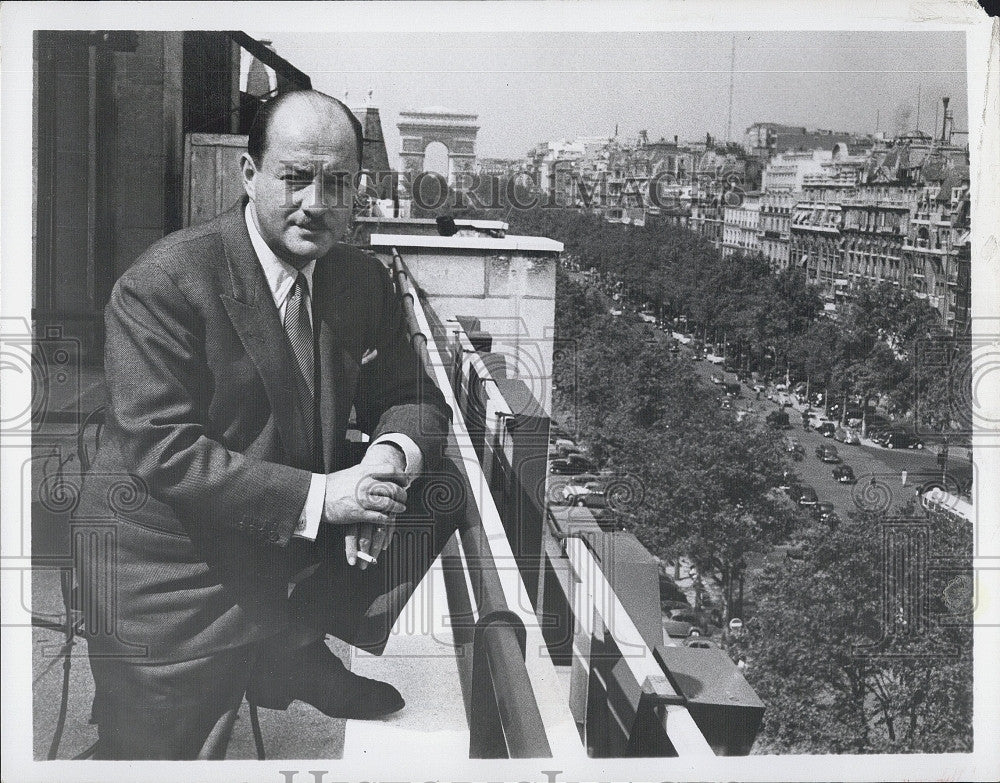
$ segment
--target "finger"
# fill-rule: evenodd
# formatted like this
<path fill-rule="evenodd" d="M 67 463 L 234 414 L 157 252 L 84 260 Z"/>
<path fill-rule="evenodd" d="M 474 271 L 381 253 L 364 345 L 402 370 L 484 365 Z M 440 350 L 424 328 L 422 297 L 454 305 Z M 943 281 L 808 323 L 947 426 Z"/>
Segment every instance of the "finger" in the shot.
<path fill-rule="evenodd" d="M 356 487 L 355 498 L 358 504 L 364 508 L 372 508 L 372 497 L 382 498 L 388 498 L 397 503 L 405 504 L 406 498 L 406 491 L 399 485 L 391 482 L 377 481 L 368 476 L 359 481 Z"/>
<path fill-rule="evenodd" d="M 381 512 L 385 514 L 399 514 L 406 510 L 406 506 L 388 497 L 377 495 L 368 495 L 360 501 L 359 505 L 364 509 Z"/>
<path fill-rule="evenodd" d="M 370 477 L 378 481 L 388 481 L 399 486 L 404 487 L 410 483 L 410 477 L 408 473 L 391 467 L 387 470 L 380 470 L 369 473 Z"/>
<path fill-rule="evenodd" d="M 391 537 L 395 525 L 391 524 L 375 526 L 375 528 L 371 550 L 371 554 L 377 558 L 388 548 L 389 541 Z"/>
<path fill-rule="evenodd" d="M 359 525 L 357 542 L 359 554 L 370 555 L 374 526 L 369 523 L 363 523 Z M 369 562 L 362 557 L 358 557 L 360 570 L 365 570 Z"/>
<path fill-rule="evenodd" d="M 359 525 L 356 523 L 348 526 L 345 536 L 345 552 L 348 564 L 353 566 L 357 563 L 358 540 L 358 531 Z"/>
<path fill-rule="evenodd" d="M 405 504 L 407 499 L 407 495 L 406 488 L 390 482 L 379 482 L 377 481 L 372 483 L 368 491 L 371 494 L 389 497 L 400 503 Z"/>
<path fill-rule="evenodd" d="M 384 527 L 384 536 L 380 554 L 387 551 L 393 541 L 396 528 L 395 520 L 390 520 L 389 524 Z"/>
<path fill-rule="evenodd" d="M 370 524 L 374 526 L 385 525 L 390 522 L 390 518 L 387 514 L 377 511 L 367 510 L 363 510 L 355 517 L 362 522 Z"/>

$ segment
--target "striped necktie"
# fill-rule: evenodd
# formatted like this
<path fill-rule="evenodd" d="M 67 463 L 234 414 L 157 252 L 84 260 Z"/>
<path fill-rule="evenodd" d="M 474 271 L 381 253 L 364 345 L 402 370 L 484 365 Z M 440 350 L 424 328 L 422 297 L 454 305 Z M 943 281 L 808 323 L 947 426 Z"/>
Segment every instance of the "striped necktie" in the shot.
<path fill-rule="evenodd" d="M 308 282 L 305 276 L 300 272 L 297 276 L 287 300 L 284 318 L 284 325 L 295 357 L 306 382 L 310 395 L 314 395 L 314 360 L 313 341 L 308 302 Z"/>

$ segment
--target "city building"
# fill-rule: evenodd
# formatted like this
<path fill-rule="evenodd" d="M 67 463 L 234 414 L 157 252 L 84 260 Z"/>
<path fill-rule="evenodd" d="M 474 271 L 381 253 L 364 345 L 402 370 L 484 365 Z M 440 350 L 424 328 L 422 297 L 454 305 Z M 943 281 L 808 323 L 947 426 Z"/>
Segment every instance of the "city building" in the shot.
<path fill-rule="evenodd" d="M 789 254 L 791 222 L 792 212 L 797 199 L 797 194 L 787 191 L 780 190 L 773 192 L 763 192 L 760 197 L 758 236 L 759 251 L 768 259 L 774 271 L 789 268 Z"/>
<path fill-rule="evenodd" d="M 728 204 L 724 207 L 723 228 L 723 255 L 730 255 L 738 251 L 748 254 L 759 251 L 759 232 L 761 200 L 760 192 L 742 193 L 738 199 L 733 199 L 736 203 Z"/>
<path fill-rule="evenodd" d="M 481 176 L 498 176 L 503 177 L 514 176 L 526 170 L 526 165 L 524 159 L 492 158 L 477 158 L 475 164 L 475 171 Z"/>
<path fill-rule="evenodd" d="M 772 157 L 765 166 L 762 175 L 761 191 L 770 192 L 783 191 L 790 192 L 797 192 L 801 191 L 805 177 L 823 174 L 823 164 L 832 161 L 833 148 L 828 150 L 820 149 L 781 152 Z"/>
<path fill-rule="evenodd" d="M 908 277 L 907 285 L 918 297 L 927 299 L 942 315 L 943 326 L 957 334 L 963 333 L 969 322 L 968 286 L 969 240 L 969 183 L 968 170 L 960 166 L 949 170 L 940 182 L 931 182 L 922 188 L 909 222 L 902 248 L 904 274 Z"/>
<path fill-rule="evenodd" d="M 705 142 L 681 143 L 675 135 L 673 140 L 650 141 L 647 131 L 640 131 L 636 140 L 624 140 L 618 137 L 580 137 L 573 141 L 563 140 L 539 143 L 529 152 L 523 169 L 530 174 L 552 203 L 591 210 L 615 222 L 643 224 L 647 218 L 687 226 L 691 216 L 690 202 L 701 189 L 724 181 L 731 181 L 743 187 L 747 177 L 746 162 L 733 153 L 713 149 L 710 136 Z M 755 168 L 749 175 L 755 182 Z"/>
<path fill-rule="evenodd" d="M 938 310 L 943 326 L 958 335 L 967 327 L 969 315 L 968 240 L 969 236 L 968 201 L 969 176 L 967 150 L 952 143 L 946 102 L 946 119 L 937 139 L 916 130 L 853 155 L 844 145 L 835 145 L 830 161 L 821 163 L 821 171 L 803 175 L 802 197 L 795 203 L 790 228 L 789 265 L 803 269 L 809 281 L 820 286 L 828 304 L 847 301 L 858 284 L 890 283 L 915 294 Z"/>
<path fill-rule="evenodd" d="M 691 202 L 691 212 L 689 220 L 689 227 L 694 231 L 700 234 L 718 249 L 722 250 L 723 242 L 724 212 L 725 208 L 720 193 L 707 189 L 703 191 L 697 191 Z"/>
<path fill-rule="evenodd" d="M 528 154 L 525 168 L 540 190 L 548 196 L 552 202 L 565 206 L 590 208 L 603 202 L 608 153 L 607 148 L 612 140 L 606 137 L 582 137 L 574 141 L 564 139 L 539 143 Z"/>
<path fill-rule="evenodd" d="M 752 156 L 765 159 L 787 151 L 830 150 L 838 143 L 869 147 L 874 143 L 872 137 L 846 131 L 822 130 L 809 130 L 804 127 L 765 122 L 751 124 L 745 131 L 743 145 L 746 151 Z"/>

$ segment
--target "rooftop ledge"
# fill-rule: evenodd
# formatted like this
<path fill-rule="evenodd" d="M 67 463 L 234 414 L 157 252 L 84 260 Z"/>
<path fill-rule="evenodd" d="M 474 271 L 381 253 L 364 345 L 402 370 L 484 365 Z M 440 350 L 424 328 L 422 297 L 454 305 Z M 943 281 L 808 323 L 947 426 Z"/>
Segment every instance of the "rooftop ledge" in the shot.
<path fill-rule="evenodd" d="M 372 234 L 369 242 L 370 248 L 420 248 L 505 251 L 563 252 L 564 244 L 548 238 L 531 236 L 507 236 L 503 238 L 456 236 L 447 237 L 432 235 L 389 234 Z"/>

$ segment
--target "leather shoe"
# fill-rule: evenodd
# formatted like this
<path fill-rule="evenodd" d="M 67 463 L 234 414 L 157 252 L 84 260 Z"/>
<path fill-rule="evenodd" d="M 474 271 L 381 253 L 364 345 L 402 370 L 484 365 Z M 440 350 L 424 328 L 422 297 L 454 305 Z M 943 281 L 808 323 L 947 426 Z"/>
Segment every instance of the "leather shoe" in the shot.
<path fill-rule="evenodd" d="M 249 695 L 258 706 L 274 709 L 286 709 L 292 700 L 300 700 L 313 706 L 331 718 L 360 719 L 377 719 L 399 711 L 405 706 L 405 701 L 397 689 L 388 683 L 359 676 L 347 670 L 340 658 L 333 654 L 321 639 L 288 655 L 259 661 L 255 669 Z"/>

